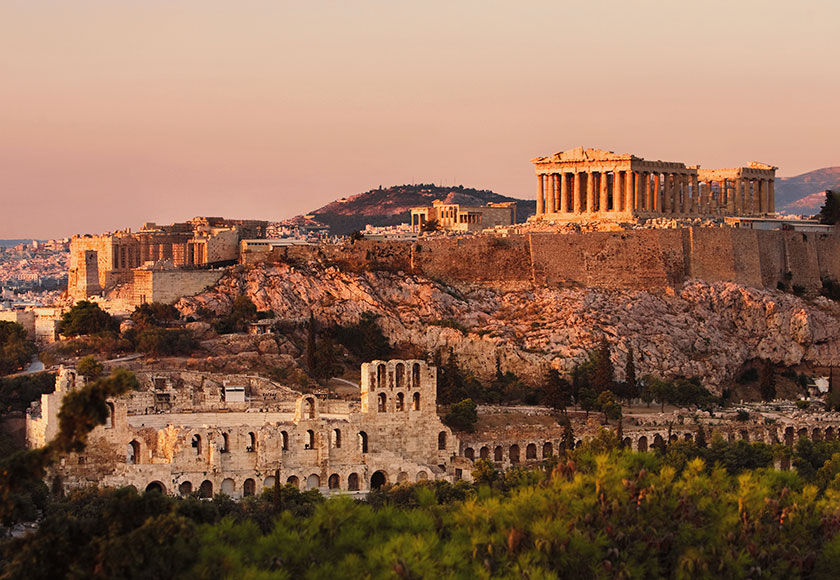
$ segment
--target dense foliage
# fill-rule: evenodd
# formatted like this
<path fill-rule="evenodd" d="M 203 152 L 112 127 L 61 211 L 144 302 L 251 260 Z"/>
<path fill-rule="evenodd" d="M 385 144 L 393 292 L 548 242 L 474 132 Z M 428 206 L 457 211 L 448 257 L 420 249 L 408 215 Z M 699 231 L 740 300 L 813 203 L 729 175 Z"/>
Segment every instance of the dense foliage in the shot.
<path fill-rule="evenodd" d="M 109 491 L 84 490 L 54 504 L 36 532 L 29 537 L 5 542 L 3 577 L 53 578 L 64 577 L 109 578 L 331 578 L 349 575 L 365 578 L 579 578 L 717 577 L 726 578 L 834 578 L 840 562 L 840 442 L 801 443 L 792 451 L 796 465 L 824 461 L 818 469 L 784 472 L 765 467 L 774 455 L 770 448 L 741 441 L 731 444 L 718 440 L 706 449 L 681 441 L 660 452 L 639 453 L 615 449 L 608 434 L 536 471 L 497 472 L 489 461 L 476 461 L 476 484 L 435 482 L 396 486 L 372 493 L 367 503 L 343 497 L 324 500 L 315 492 L 301 493 L 289 485 L 237 503 L 221 495 L 210 502 L 161 496 L 156 491 L 139 494 L 131 488 Z"/>
<path fill-rule="evenodd" d="M 475 426 L 478 420 L 477 409 L 477 404 L 470 399 L 465 399 L 453 405 L 443 419 L 444 423 L 451 428 L 458 431 L 471 432 L 475 431 Z"/>
<path fill-rule="evenodd" d="M 377 321 L 378 315 L 372 312 L 363 312 L 358 323 L 336 326 L 333 331 L 336 342 L 345 347 L 353 356 L 362 361 L 368 361 L 386 359 L 392 354 L 392 350 Z"/>
<path fill-rule="evenodd" d="M 119 325 L 115 319 L 93 302 L 83 300 L 76 303 L 71 309 L 64 313 L 60 322 L 60 332 L 65 336 L 74 336 L 94 334 L 110 331 L 115 332 L 119 330 Z"/>
<path fill-rule="evenodd" d="M 29 363 L 36 350 L 34 343 L 26 337 L 26 333 L 23 327 L 17 323 L 5 321 L 0 321 L 0 375 L 8 374 L 19 370 Z"/>
<path fill-rule="evenodd" d="M 55 374 L 51 372 L 41 372 L 10 377 L 0 378 L 0 413 L 24 412 L 31 402 L 39 399 L 41 394 L 49 393 L 54 390 Z"/>
<path fill-rule="evenodd" d="M 840 223 L 840 191 L 825 190 L 825 201 L 818 215 L 820 222 L 824 224 L 836 224 Z"/>

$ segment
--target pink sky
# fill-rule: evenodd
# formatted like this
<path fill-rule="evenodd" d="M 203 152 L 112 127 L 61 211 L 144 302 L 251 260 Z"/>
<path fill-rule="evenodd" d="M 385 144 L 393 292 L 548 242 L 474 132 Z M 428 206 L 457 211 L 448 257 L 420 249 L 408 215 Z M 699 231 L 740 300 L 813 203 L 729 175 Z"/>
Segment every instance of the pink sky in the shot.
<path fill-rule="evenodd" d="M 840 18 L 840 3 L 834 1 L 569 1 L 310 1 L 3 0 L 0 11 L 0 238 L 69 236 L 206 215 L 279 219 L 314 209 L 334 199 L 382 185 L 416 182 L 459 183 L 521 197 L 535 197 L 531 158 L 582 145 L 707 166 L 734 166 L 754 159 L 779 165 L 782 176 L 840 164 L 838 98 L 840 87 L 836 25 Z"/>

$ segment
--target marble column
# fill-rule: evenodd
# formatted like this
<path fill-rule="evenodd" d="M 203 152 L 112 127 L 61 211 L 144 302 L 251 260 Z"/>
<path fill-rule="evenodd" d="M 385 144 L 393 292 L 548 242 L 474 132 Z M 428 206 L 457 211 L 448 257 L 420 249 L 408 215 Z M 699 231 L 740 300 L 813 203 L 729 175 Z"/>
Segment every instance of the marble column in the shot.
<path fill-rule="evenodd" d="M 652 199 L 653 203 L 651 208 L 653 212 L 661 213 L 662 209 L 661 205 L 660 188 L 660 173 L 657 171 L 654 175 L 654 180 L 653 197 Z"/>
<path fill-rule="evenodd" d="M 740 178 L 735 179 L 734 196 L 734 207 L 735 215 L 743 215 L 743 180 Z"/>
<path fill-rule="evenodd" d="M 767 213 L 767 193 L 766 180 L 761 179 L 757 181 L 758 191 L 758 202 L 759 204 L 758 211 L 761 215 Z"/>
<path fill-rule="evenodd" d="M 600 174 L 600 195 L 599 206 L 598 208 L 599 212 L 606 212 L 608 209 L 608 174 L 602 171 Z"/>
<path fill-rule="evenodd" d="M 774 191 L 775 183 L 774 179 L 770 179 L 767 184 L 768 192 L 768 196 L 767 211 L 772 214 L 775 213 L 775 193 Z"/>
<path fill-rule="evenodd" d="M 544 214 L 544 197 L 543 197 L 545 177 L 543 174 L 538 175 L 538 180 L 536 202 L 536 214 L 540 215 Z"/>
<path fill-rule="evenodd" d="M 554 214 L 555 210 L 555 196 L 554 192 L 555 180 L 555 174 L 551 174 L 546 176 L 547 177 L 546 196 L 546 205 L 545 209 L 546 213 Z"/>
<path fill-rule="evenodd" d="M 572 179 L 572 212 L 575 214 L 581 214 L 581 189 L 580 185 L 581 173 L 574 173 L 571 175 Z"/>
<path fill-rule="evenodd" d="M 634 214 L 635 203 L 635 199 L 634 195 L 635 191 L 635 173 L 631 170 L 625 171 L 625 198 L 624 211 L 630 214 Z"/>
<path fill-rule="evenodd" d="M 670 213 L 672 207 L 671 200 L 671 196 L 670 173 L 663 173 L 663 186 L 662 205 L 661 212 L 664 214 Z"/>
<path fill-rule="evenodd" d="M 614 171 L 613 190 L 613 210 L 617 212 L 622 211 L 624 206 L 624 200 L 626 188 L 624 185 L 624 171 Z"/>
<path fill-rule="evenodd" d="M 701 195 L 698 178 L 697 174 L 693 174 L 690 176 L 692 187 L 692 213 L 701 213 Z"/>
<path fill-rule="evenodd" d="M 595 176 L 594 172 L 589 171 L 586 175 L 587 186 L 586 189 L 586 212 L 591 214 L 594 210 L 595 206 Z"/>
<path fill-rule="evenodd" d="M 569 213 L 569 198 L 568 175 L 565 173 L 560 173 L 560 212 L 565 213 Z"/>
<path fill-rule="evenodd" d="M 554 185 L 553 189 L 554 201 L 554 207 L 556 212 L 560 212 L 560 183 L 562 179 L 562 174 L 554 174 Z"/>

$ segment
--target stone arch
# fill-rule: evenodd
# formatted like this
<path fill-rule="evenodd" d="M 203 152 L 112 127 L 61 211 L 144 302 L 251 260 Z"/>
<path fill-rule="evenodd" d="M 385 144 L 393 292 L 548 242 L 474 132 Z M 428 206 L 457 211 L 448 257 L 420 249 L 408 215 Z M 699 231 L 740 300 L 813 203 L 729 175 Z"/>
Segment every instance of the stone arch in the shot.
<path fill-rule="evenodd" d="M 254 496 L 256 492 L 256 484 L 254 478 L 246 478 L 243 484 L 243 496 L 246 497 L 250 496 Z"/>
<path fill-rule="evenodd" d="M 518 463 L 520 459 L 520 452 L 518 444 L 512 444 L 509 449 L 509 458 L 511 463 Z"/>
<path fill-rule="evenodd" d="M 378 412 L 386 412 L 387 408 L 387 397 L 385 393 L 378 393 L 377 400 L 377 408 Z"/>
<path fill-rule="evenodd" d="M 222 435 L 222 445 L 220 449 L 220 452 L 225 453 L 229 452 L 229 437 L 228 433 L 223 432 Z"/>
<path fill-rule="evenodd" d="M 161 494 L 166 494 L 166 488 L 162 482 L 158 481 L 152 481 L 146 486 L 145 490 L 147 493 L 155 491 Z"/>
<path fill-rule="evenodd" d="M 542 454 L 542 458 L 545 459 L 549 458 L 549 457 L 553 456 L 553 446 L 551 442 L 545 442 L 543 445 Z"/>
<path fill-rule="evenodd" d="M 445 431 L 441 431 L 438 435 L 438 450 L 446 450 L 447 442 L 447 435 Z"/>
<path fill-rule="evenodd" d="M 400 392 L 396 394 L 395 405 L 395 410 L 399 412 L 405 410 L 405 398 L 404 393 Z"/>
<path fill-rule="evenodd" d="M 654 437 L 654 440 L 652 445 L 653 447 L 662 450 L 666 447 L 665 441 L 661 434 L 657 433 Z"/>
<path fill-rule="evenodd" d="M 231 478 L 225 478 L 222 482 L 220 488 L 220 492 L 228 496 L 232 497 L 235 492 L 235 481 Z"/>
<path fill-rule="evenodd" d="M 184 497 L 188 496 L 192 493 L 193 489 L 192 483 L 189 481 L 183 481 L 178 487 L 178 491 L 180 495 Z"/>
<path fill-rule="evenodd" d="M 403 471 L 404 472 L 399 472 L 398 476 L 397 477 L 397 482 L 398 484 L 407 483 L 409 480 L 409 475 L 408 473 Z"/>
<path fill-rule="evenodd" d="M 275 487 L 276 483 L 276 480 L 274 476 L 268 476 L 264 478 L 263 487 L 266 488 L 271 488 Z"/>
<path fill-rule="evenodd" d="M 785 445 L 792 446 L 794 443 L 795 432 L 793 427 L 790 426 L 785 429 L 784 433 Z"/>
<path fill-rule="evenodd" d="M 488 460 L 489 456 L 489 449 L 487 446 L 483 446 L 480 448 L 479 455 L 480 459 Z"/>
<path fill-rule="evenodd" d="M 803 427 L 798 430 L 797 435 L 797 441 L 800 441 L 808 438 L 808 429 Z"/>
<path fill-rule="evenodd" d="M 288 450 L 289 448 L 289 437 L 287 432 L 285 431 L 281 431 L 281 446 L 282 450 Z"/>
<path fill-rule="evenodd" d="M 198 491 L 200 498 L 208 499 L 213 497 L 213 486 L 212 482 L 208 480 L 204 480 L 201 484 Z"/>
<path fill-rule="evenodd" d="M 305 413 L 306 417 L 313 420 L 316 416 L 315 403 L 314 398 L 310 397 L 306 397 L 304 400 L 305 404 Z"/>
<path fill-rule="evenodd" d="M 386 367 L 384 363 L 379 363 L 377 367 L 376 388 L 385 388 L 386 372 Z"/>
<path fill-rule="evenodd" d="M 300 487 L 300 481 L 298 477 L 294 475 L 287 477 L 287 480 L 286 485 L 290 484 L 298 488 Z"/>
<path fill-rule="evenodd" d="M 113 403 L 109 401 L 106 404 L 108 411 L 104 428 L 109 429 L 115 427 L 115 407 Z"/>
<path fill-rule="evenodd" d="M 648 440 L 646 436 L 642 436 L 638 439 L 637 446 L 637 450 L 641 452 L 646 452 L 648 449 Z"/>
<path fill-rule="evenodd" d="M 428 475 L 426 471 L 422 471 L 422 470 L 417 473 L 416 478 L 416 482 L 420 482 L 428 480 Z"/>
<path fill-rule="evenodd" d="M 370 482 L 370 488 L 374 490 L 379 489 L 387 484 L 387 474 L 381 470 L 377 470 L 372 474 Z"/>
<path fill-rule="evenodd" d="M 254 432 L 248 432 L 248 444 L 246 448 L 246 452 L 254 452 L 256 449 L 256 437 Z"/>
<path fill-rule="evenodd" d="M 306 438 L 305 449 L 315 449 L 315 435 L 314 430 L 310 429 L 306 431 Z"/>
<path fill-rule="evenodd" d="M 419 392 L 415 392 L 412 396 L 412 410 L 415 411 L 420 411 L 420 394 Z"/>
<path fill-rule="evenodd" d="M 526 446 L 526 460 L 531 459 L 537 459 L 537 448 L 535 444 L 531 443 Z"/>
<path fill-rule="evenodd" d="M 361 431 L 358 435 L 359 447 L 361 453 L 368 453 L 368 436 L 365 431 Z"/>
<path fill-rule="evenodd" d="M 334 473 L 329 476 L 328 481 L 328 488 L 331 490 L 335 490 L 340 489 L 340 478 L 338 474 Z"/>
<path fill-rule="evenodd" d="M 822 441 L 823 439 L 823 434 L 821 429 L 817 427 L 812 429 L 812 435 L 811 433 L 812 440 L 816 442 L 818 441 Z"/>
<path fill-rule="evenodd" d="M 351 473 L 348 477 L 347 482 L 348 486 L 348 490 L 353 491 L 359 491 L 359 477 L 357 473 Z"/>
<path fill-rule="evenodd" d="M 684 436 L 684 440 L 687 441 L 693 441 L 694 439 L 693 434 L 691 433 L 685 433 Z"/>
<path fill-rule="evenodd" d="M 197 456 L 201 456 L 202 444 L 202 437 L 198 434 L 194 434 L 191 441 L 191 445 L 194 450 L 194 454 Z"/>
<path fill-rule="evenodd" d="M 496 446 L 494 450 L 494 461 L 499 462 L 503 461 L 503 450 L 502 446 Z"/>
<path fill-rule="evenodd" d="M 835 439 L 835 428 L 830 426 L 825 429 L 825 439 L 826 441 L 830 441 Z"/>
<path fill-rule="evenodd" d="M 309 490 L 318 489 L 320 486 L 320 477 L 316 474 L 310 474 L 306 481 L 306 489 Z"/>
<path fill-rule="evenodd" d="M 420 384 L 420 364 L 416 362 L 412 364 L 412 388 L 419 388 Z"/>
<path fill-rule="evenodd" d="M 405 384 L 405 366 L 401 361 L 395 365 L 395 386 L 398 390 L 404 388 Z"/>
<path fill-rule="evenodd" d="M 332 431 L 333 447 L 340 448 L 342 443 L 341 430 L 337 428 Z"/>
<path fill-rule="evenodd" d="M 674 434 L 671 434 L 669 437 L 669 443 L 672 443 L 677 441 L 678 439 L 678 435 Z"/>
<path fill-rule="evenodd" d="M 464 457 L 470 460 L 474 460 L 475 456 L 474 449 L 470 447 L 469 447 L 464 450 Z"/>
<path fill-rule="evenodd" d="M 622 449 L 631 449 L 632 447 L 632 441 L 630 437 L 626 437 L 622 440 L 621 445 Z"/>
<path fill-rule="evenodd" d="M 131 464 L 137 464 L 141 463 L 141 454 L 140 456 L 141 448 L 140 444 L 135 438 L 127 445 L 126 463 Z"/>

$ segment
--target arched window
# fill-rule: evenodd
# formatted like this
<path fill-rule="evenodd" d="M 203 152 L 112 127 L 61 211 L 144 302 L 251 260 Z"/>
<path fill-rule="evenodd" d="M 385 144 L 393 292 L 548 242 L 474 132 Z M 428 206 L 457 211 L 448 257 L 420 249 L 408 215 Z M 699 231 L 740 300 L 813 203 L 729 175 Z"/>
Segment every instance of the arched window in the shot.
<path fill-rule="evenodd" d="M 276 480 L 274 476 L 267 476 L 264 480 L 263 484 L 264 488 L 271 488 L 275 487 L 276 483 Z"/>
<path fill-rule="evenodd" d="M 127 451 L 126 462 L 129 464 L 140 464 L 140 445 L 138 441 L 132 440 L 128 445 Z"/>
<path fill-rule="evenodd" d="M 299 479 L 298 477 L 293 475 L 288 478 L 287 479 L 287 483 L 299 488 L 300 486 Z"/>
<path fill-rule="evenodd" d="M 314 449 L 315 447 L 315 436 L 314 431 L 310 429 L 311 430 L 307 430 L 307 438 L 306 440 L 305 449 Z"/>
<path fill-rule="evenodd" d="M 189 496 L 192 492 L 192 485 L 190 481 L 185 481 L 179 485 L 178 490 L 180 495 L 184 497 Z"/>
<path fill-rule="evenodd" d="M 482 446 L 479 452 L 479 456 L 480 458 L 485 460 L 489 459 L 489 448 L 486 446 Z"/>
<path fill-rule="evenodd" d="M 646 436 L 641 436 L 638 441 L 637 446 L 637 450 L 641 452 L 646 452 L 648 449 L 648 441 Z"/>
<path fill-rule="evenodd" d="M 387 476 L 385 472 L 380 470 L 373 473 L 371 477 L 370 484 L 371 489 L 375 490 L 380 488 L 387 483 Z"/>
<path fill-rule="evenodd" d="M 469 447 L 464 450 L 464 457 L 470 460 L 474 460 L 474 449 Z"/>
<path fill-rule="evenodd" d="M 542 455 L 544 459 L 551 457 L 553 454 L 553 446 L 551 442 L 545 442 L 543 446 Z"/>
<path fill-rule="evenodd" d="M 348 490 L 353 491 L 359 491 L 359 476 L 355 473 L 351 473 L 348 477 Z"/>
<path fill-rule="evenodd" d="M 107 402 L 106 405 L 108 409 L 108 413 L 104 427 L 107 429 L 115 427 L 115 408 L 113 402 Z"/>
<path fill-rule="evenodd" d="M 243 496 L 248 497 L 246 496 L 251 496 L 255 495 L 256 485 L 255 480 L 251 478 L 247 478 L 244 482 L 243 487 Z"/>
<path fill-rule="evenodd" d="M 336 490 L 340 488 L 340 479 L 339 475 L 334 473 L 329 476 L 328 481 L 328 488 L 331 490 Z"/>
<path fill-rule="evenodd" d="M 220 489 L 221 493 L 222 493 L 230 497 L 232 497 L 235 492 L 235 484 L 234 480 L 230 478 L 227 478 L 222 481 Z"/>
<path fill-rule="evenodd" d="M 199 497 L 204 498 L 212 498 L 213 494 L 213 484 L 208 480 L 204 480 L 201 484 L 199 488 Z"/>
<path fill-rule="evenodd" d="M 226 433 L 222 433 L 222 445 L 220 451 L 220 452 L 225 453 L 229 452 L 229 435 Z"/>
<path fill-rule="evenodd" d="M 496 446 L 494 450 L 494 461 L 499 462 L 503 461 L 503 450 L 501 446 Z"/>
<path fill-rule="evenodd" d="M 405 365 L 402 363 L 397 363 L 395 366 L 395 385 L 397 389 L 403 388 L 405 383 Z"/>
<path fill-rule="evenodd" d="M 196 456 L 201 456 L 201 446 L 202 442 L 201 439 L 201 435 L 195 434 L 192 439 L 191 444 L 192 447 Z"/>
<path fill-rule="evenodd" d="M 333 432 L 333 445 L 336 449 L 341 447 L 341 433 L 340 429 L 334 429 Z"/>
<path fill-rule="evenodd" d="M 395 410 L 398 411 L 404 411 L 404 394 L 400 392 L 401 393 L 397 393 L 396 397 Z"/>
<path fill-rule="evenodd" d="M 415 412 L 420 410 L 420 393 L 416 392 L 414 392 L 412 398 L 412 408 Z"/>
<path fill-rule="evenodd" d="M 286 431 L 281 431 L 281 442 L 282 450 L 287 450 L 289 449 L 289 445 L 288 434 Z"/>
<path fill-rule="evenodd" d="M 359 443 L 359 448 L 361 453 L 368 453 L 368 438 L 367 433 L 363 431 L 359 433 L 358 437 Z"/>
<path fill-rule="evenodd" d="M 378 403 L 378 412 L 386 412 L 387 398 L 385 393 L 380 393 L 377 397 Z"/>
<path fill-rule="evenodd" d="M 526 459 L 536 459 L 537 457 L 537 449 L 535 444 L 532 443 L 527 445 L 526 450 Z"/>
<path fill-rule="evenodd" d="M 385 364 L 379 364 L 377 367 L 377 375 L 376 388 L 385 388 L 386 369 Z"/>
<path fill-rule="evenodd" d="M 146 492 L 156 492 L 162 494 L 166 494 L 165 486 L 159 481 L 153 481 L 148 484 L 145 489 Z"/>
<path fill-rule="evenodd" d="M 314 399 L 310 398 L 306 398 L 305 403 L 306 401 L 306 413 L 308 418 L 313 419 L 315 418 L 315 404 Z"/>
<path fill-rule="evenodd" d="M 306 481 L 306 489 L 309 490 L 318 489 L 320 486 L 320 477 L 316 474 L 311 474 Z"/>
<path fill-rule="evenodd" d="M 420 363 L 414 363 L 412 367 L 412 388 L 419 388 L 420 384 Z"/>
<path fill-rule="evenodd" d="M 446 449 L 447 439 L 447 435 L 445 431 L 441 431 L 438 436 L 438 450 L 444 450 Z"/>
<path fill-rule="evenodd" d="M 515 444 L 510 446 L 509 451 L 509 458 L 512 463 L 518 463 L 520 458 L 519 457 L 519 446 Z"/>
<path fill-rule="evenodd" d="M 246 448 L 246 452 L 254 452 L 256 448 L 256 440 L 255 433 L 249 431 L 248 436 L 248 445 Z"/>

